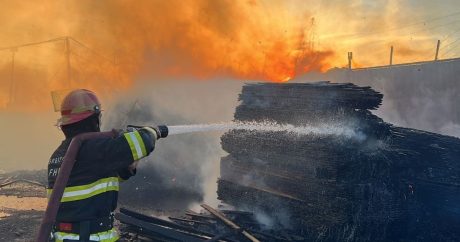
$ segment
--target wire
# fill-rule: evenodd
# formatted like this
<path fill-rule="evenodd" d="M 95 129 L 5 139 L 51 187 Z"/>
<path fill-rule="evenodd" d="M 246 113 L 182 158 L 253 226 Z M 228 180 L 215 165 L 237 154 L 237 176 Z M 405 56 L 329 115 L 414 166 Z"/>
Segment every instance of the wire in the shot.
<path fill-rule="evenodd" d="M 442 47 L 444 48 L 444 49 L 452 45 L 453 44 L 457 43 L 460 39 L 460 38 L 458 38 L 456 39 L 450 43 Z"/>
<path fill-rule="evenodd" d="M 456 30 L 455 31 L 450 33 L 445 37 L 440 41 L 443 42 L 447 40 L 448 38 L 457 33 L 460 32 L 460 28 Z"/>
<path fill-rule="evenodd" d="M 447 59 L 458 58 L 457 55 L 458 57 L 458 55 L 458 50 L 453 52 L 449 55 L 447 55 L 443 58 Z"/>
<path fill-rule="evenodd" d="M 456 44 L 448 50 L 443 53 L 443 56 L 445 56 L 449 53 L 456 49 L 458 46 L 459 48 L 460 43 L 460 42 Z M 458 39 L 453 43 L 460 41 L 460 37 L 459 39 Z"/>
<path fill-rule="evenodd" d="M 52 39 L 43 41 L 30 43 L 19 45 L 12 46 L 0 48 L 0 51 L 11 50 L 17 49 L 18 48 L 31 46 L 35 45 L 39 45 L 41 44 L 53 42 L 65 40 L 67 38 L 65 37 L 60 37 L 58 38 Z"/>
<path fill-rule="evenodd" d="M 82 47 L 88 50 L 95 55 L 103 59 L 104 59 L 112 64 L 115 64 L 114 61 L 109 58 L 104 56 L 100 54 L 94 50 L 88 47 L 79 41 L 71 37 L 68 38 L 73 41 Z"/>
<path fill-rule="evenodd" d="M 419 30 L 423 30 L 427 31 L 432 30 L 437 28 L 446 26 L 450 25 L 454 23 L 456 23 L 460 21 L 460 19 L 458 20 L 452 21 L 448 23 L 443 24 L 435 26 L 425 29 L 421 29 Z"/>
<path fill-rule="evenodd" d="M 460 15 L 460 10 L 459 12 L 455 12 L 450 14 L 438 17 L 423 21 L 410 24 L 409 24 L 405 26 L 392 28 L 385 30 L 369 32 L 365 32 L 350 34 L 337 35 L 329 37 L 329 38 L 334 37 L 350 37 L 357 36 L 356 38 L 360 38 L 370 36 L 368 35 L 373 35 L 383 33 L 392 32 L 397 30 L 406 29 L 415 26 L 442 19 L 458 15 Z M 444 26 L 445 25 L 441 25 L 440 27 Z M 359 36 L 363 36 L 361 37 L 357 37 Z M 423 25 L 422 28 L 424 27 Z"/>

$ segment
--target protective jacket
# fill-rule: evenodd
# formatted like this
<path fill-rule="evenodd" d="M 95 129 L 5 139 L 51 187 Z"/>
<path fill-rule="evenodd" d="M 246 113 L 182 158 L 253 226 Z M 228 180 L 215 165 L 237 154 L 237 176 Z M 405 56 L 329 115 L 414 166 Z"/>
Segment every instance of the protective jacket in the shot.
<path fill-rule="evenodd" d="M 61 201 L 56 220 L 57 221 L 53 235 L 55 241 L 74 241 L 85 240 L 94 241 L 115 241 L 119 238 L 113 226 L 113 212 L 116 208 L 120 181 L 127 179 L 136 173 L 128 169 L 129 165 L 152 152 L 154 148 L 154 137 L 148 132 L 142 129 L 121 133 L 117 138 L 102 138 L 84 141 L 81 146 Z M 48 194 L 51 194 L 56 179 L 65 154 L 72 138 L 68 138 L 63 141 L 50 158 L 48 166 Z"/>

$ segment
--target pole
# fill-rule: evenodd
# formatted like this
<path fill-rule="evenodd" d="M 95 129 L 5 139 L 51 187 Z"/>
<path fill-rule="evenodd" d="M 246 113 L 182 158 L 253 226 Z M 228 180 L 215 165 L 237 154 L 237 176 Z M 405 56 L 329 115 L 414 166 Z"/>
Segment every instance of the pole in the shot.
<path fill-rule="evenodd" d="M 71 70 L 70 53 L 70 44 L 69 37 L 66 37 L 65 40 L 66 53 L 67 69 L 67 80 L 69 89 L 71 89 Z"/>
<path fill-rule="evenodd" d="M 390 61 L 389 65 L 391 66 L 393 63 L 393 49 L 394 51 L 393 46 L 391 46 L 390 53 Z"/>
<path fill-rule="evenodd" d="M 435 61 L 439 60 L 438 59 L 438 57 L 440 46 L 440 40 L 438 40 L 437 43 L 436 52 L 435 57 Z"/>
<path fill-rule="evenodd" d="M 11 51 L 12 55 L 11 68 L 11 79 L 10 86 L 9 101 L 9 105 L 12 105 L 15 100 L 15 80 L 15 55 L 17 51 L 17 48 L 12 48 Z"/>
<path fill-rule="evenodd" d="M 352 52 L 348 52 L 348 69 L 350 69 L 351 71 L 352 67 Z"/>

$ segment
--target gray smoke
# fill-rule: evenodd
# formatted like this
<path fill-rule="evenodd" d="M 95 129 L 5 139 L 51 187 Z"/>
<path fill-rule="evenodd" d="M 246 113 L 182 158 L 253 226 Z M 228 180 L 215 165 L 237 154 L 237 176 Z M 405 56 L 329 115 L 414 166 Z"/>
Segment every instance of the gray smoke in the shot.
<path fill-rule="evenodd" d="M 220 137 L 223 132 L 213 132 L 209 133 L 197 133 L 174 135 L 158 141 L 154 153 L 142 160 L 139 166 L 137 175 L 123 185 L 120 199 L 121 203 L 147 208 L 168 209 L 184 209 L 193 203 L 202 202 L 217 205 L 216 192 L 220 158 L 225 155 L 220 146 Z M 144 83 L 135 88 L 128 94 L 118 98 L 118 101 L 111 105 L 105 113 L 107 117 L 103 117 L 103 127 L 112 128 L 124 128 L 128 124 L 152 126 L 161 124 L 175 125 L 231 121 L 242 83 L 229 81 L 195 82 L 177 81 L 151 84 Z"/>

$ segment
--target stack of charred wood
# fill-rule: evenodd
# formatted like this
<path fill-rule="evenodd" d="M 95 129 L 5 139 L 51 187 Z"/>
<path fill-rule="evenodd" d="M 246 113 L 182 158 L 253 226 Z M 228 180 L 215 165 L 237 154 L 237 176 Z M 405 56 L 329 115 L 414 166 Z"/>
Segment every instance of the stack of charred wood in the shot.
<path fill-rule="evenodd" d="M 244 86 L 240 97 L 241 103 L 237 108 L 234 116 L 236 121 L 273 121 L 279 124 L 291 124 L 296 126 L 337 127 L 337 134 L 332 133 L 308 135 L 297 135 L 287 132 L 264 132 L 232 130 L 222 136 L 222 148 L 230 154 L 221 160 L 221 177 L 218 183 L 218 197 L 224 202 L 259 215 L 259 222 L 274 228 L 288 228 L 309 241 L 460 241 L 460 139 L 422 131 L 392 126 L 370 112 L 381 104 L 383 95 L 367 87 L 360 87 L 350 84 L 317 83 L 313 84 L 252 84 Z M 340 134 L 340 129 L 352 129 L 351 135 Z"/>

